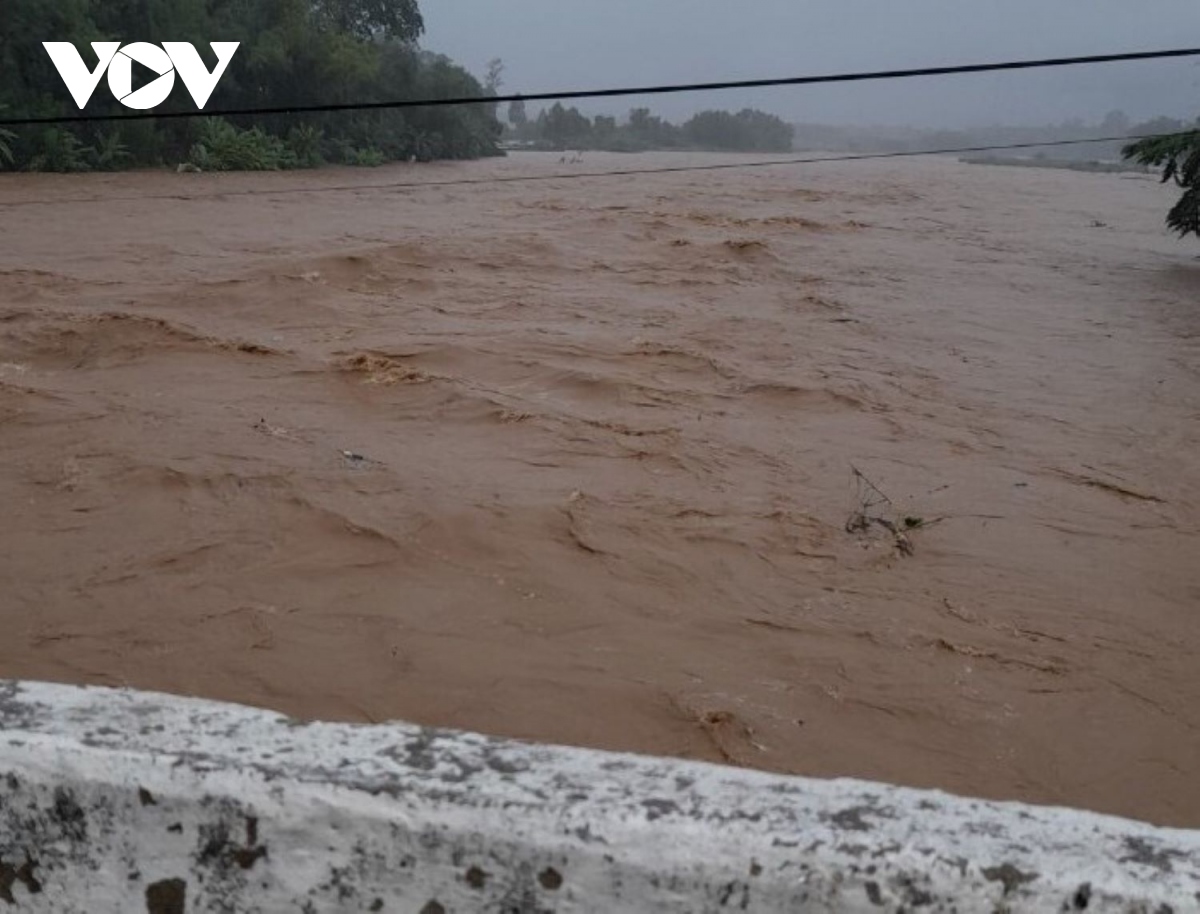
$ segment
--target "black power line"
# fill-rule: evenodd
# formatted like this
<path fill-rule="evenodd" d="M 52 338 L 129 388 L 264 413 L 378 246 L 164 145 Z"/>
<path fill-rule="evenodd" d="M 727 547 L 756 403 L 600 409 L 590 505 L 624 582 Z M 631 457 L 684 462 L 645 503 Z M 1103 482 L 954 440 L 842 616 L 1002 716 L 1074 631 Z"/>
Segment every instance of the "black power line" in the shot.
<path fill-rule="evenodd" d="M 674 166 L 535 175 L 518 175 L 475 178 L 282 188 L 264 188 L 224 191 L 202 196 L 183 194 L 149 194 L 112 197 L 83 197 L 10 201 L 0 200 L 0 208 L 7 207 L 103 202 L 135 202 L 145 200 L 174 200 L 192 202 L 200 200 L 244 196 L 268 196 L 312 193 L 399 190 L 580 180 L 649 175 L 748 169 L 945 155 L 1110 143 L 1200 135 L 1200 131 L 1185 131 L 1180 133 L 1130 135 L 1064 140 L 841 155 L 774 159 L 745 162 L 723 162 L 704 165 Z"/>
<path fill-rule="evenodd" d="M 536 93 L 481 97 L 477 96 L 376 102 L 340 103 L 199 111 L 141 112 L 13 118 L 0 120 L 0 127 L 16 127 L 53 124 L 211 117 L 256 116 L 496 104 L 518 101 L 544 101 L 650 95 L 887 80 L 992 72 L 1025 70 L 1109 63 L 1168 59 L 1200 56 L 1200 47 L 1167 50 L 1013 61 L 1006 62 L 749 80 Z"/>

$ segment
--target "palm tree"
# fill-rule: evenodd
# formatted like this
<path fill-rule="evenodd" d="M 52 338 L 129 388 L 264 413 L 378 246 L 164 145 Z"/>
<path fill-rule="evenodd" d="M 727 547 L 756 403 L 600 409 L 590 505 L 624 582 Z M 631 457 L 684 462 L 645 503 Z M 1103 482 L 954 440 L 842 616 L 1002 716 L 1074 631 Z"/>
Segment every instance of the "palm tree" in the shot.
<path fill-rule="evenodd" d="M 1141 140 L 1126 147 L 1123 151 L 1123 155 L 1144 165 L 1163 168 L 1163 182 L 1174 180 L 1178 186 L 1184 189 L 1182 197 L 1169 212 L 1166 220 L 1169 227 L 1183 236 L 1190 233 L 1200 236 L 1200 128 L 1191 131 Z"/>

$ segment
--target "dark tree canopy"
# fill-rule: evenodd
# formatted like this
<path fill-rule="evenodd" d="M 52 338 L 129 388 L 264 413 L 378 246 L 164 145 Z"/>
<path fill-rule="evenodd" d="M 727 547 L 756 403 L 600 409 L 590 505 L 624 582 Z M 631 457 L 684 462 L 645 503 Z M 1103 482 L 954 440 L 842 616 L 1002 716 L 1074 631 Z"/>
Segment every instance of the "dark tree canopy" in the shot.
<path fill-rule="evenodd" d="M 1126 157 L 1145 165 L 1163 168 L 1163 182 L 1174 181 L 1183 191 L 1181 198 L 1167 215 L 1167 225 L 1181 235 L 1194 234 L 1200 237 L 1200 128 L 1163 137 L 1143 140 L 1126 147 L 1124 153 Z"/>
<path fill-rule="evenodd" d="M 745 109 L 735 114 L 723 111 L 706 111 L 695 116 L 683 126 L 684 133 L 692 144 L 704 148 L 729 151 L 784 152 L 792 150 L 793 128 L 777 117 L 750 109 Z"/>
<path fill-rule="evenodd" d="M 316 14 L 340 31 L 363 39 L 380 36 L 406 42 L 414 42 L 424 33 L 424 22 L 416 0 L 313 0 Z"/>
<path fill-rule="evenodd" d="M 592 122 L 574 107 L 566 108 L 560 103 L 556 102 L 553 106 L 540 114 L 537 123 L 537 128 L 541 136 L 556 148 L 587 146 L 592 130 Z"/>
<path fill-rule="evenodd" d="M 524 128 L 528 123 L 528 116 L 525 103 L 523 99 L 517 98 L 510 103 L 507 118 L 510 124 L 516 128 Z"/>
<path fill-rule="evenodd" d="M 0 0 L 0 110 L 13 117 L 78 113 L 41 42 L 47 40 L 73 41 L 90 67 L 95 63 L 89 41 L 191 41 L 212 66 L 208 41 L 237 41 L 242 43 L 207 107 L 244 108 L 457 96 L 485 96 L 485 88 L 473 76 L 444 57 L 424 52 L 415 44 L 424 27 L 417 0 L 53 0 Z M 468 158 L 495 154 L 502 129 L 493 106 L 233 119 L 231 123 L 198 120 L 79 125 L 20 129 L 0 136 L 0 168 L 71 170 L 190 162 L 205 169 L 298 167 L 327 161 L 369 165 L 396 159 Z M 125 113 L 102 80 L 86 109 L 89 114 Z M 192 109 L 186 89 L 178 82 L 164 109 Z"/>
<path fill-rule="evenodd" d="M 591 120 L 576 108 L 556 104 L 542 111 L 533 122 L 524 117 L 524 104 L 519 119 L 509 116 L 515 139 L 555 149 L 588 148 L 616 151 L 637 151 L 655 149 L 692 149 L 718 151 L 775 152 L 791 152 L 793 141 L 793 127 L 775 116 L 749 108 L 737 113 L 710 111 L 697 115 L 679 127 L 643 107 L 631 109 L 626 124 L 619 124 L 614 117 L 600 115 Z"/>

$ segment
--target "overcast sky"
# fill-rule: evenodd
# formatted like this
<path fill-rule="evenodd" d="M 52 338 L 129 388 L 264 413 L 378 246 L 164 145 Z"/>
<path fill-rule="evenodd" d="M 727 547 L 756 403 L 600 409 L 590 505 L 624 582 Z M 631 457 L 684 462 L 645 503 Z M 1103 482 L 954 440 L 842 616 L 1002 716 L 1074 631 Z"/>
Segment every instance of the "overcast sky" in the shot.
<path fill-rule="evenodd" d="M 1200 0 L 748 0 L 425 0 L 422 6 L 428 29 L 423 46 L 447 54 L 480 75 L 490 59 L 500 57 L 506 65 L 505 92 L 528 92 L 624 85 L 753 78 L 1200 46 Z M 643 103 L 673 118 L 707 107 L 760 106 L 793 120 L 836 123 L 959 126 L 1055 123 L 1074 116 L 1096 121 L 1112 109 L 1123 109 L 1136 119 L 1162 114 L 1191 118 L 1200 115 L 1200 63 L 1194 60 L 1103 65 L 1050 72 L 976 75 L 845 86 L 651 98 Z M 634 98 L 580 106 L 590 113 L 621 113 L 638 103 Z"/>

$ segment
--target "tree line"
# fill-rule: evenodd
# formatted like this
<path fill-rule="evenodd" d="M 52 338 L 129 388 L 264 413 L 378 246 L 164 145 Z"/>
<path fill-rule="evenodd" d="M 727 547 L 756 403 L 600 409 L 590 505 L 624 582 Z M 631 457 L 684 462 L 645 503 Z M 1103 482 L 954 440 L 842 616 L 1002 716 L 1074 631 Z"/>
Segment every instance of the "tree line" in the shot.
<path fill-rule="evenodd" d="M 0 118 L 52 116 L 78 112 L 41 42 L 72 41 L 92 66 L 91 41 L 192 41 L 210 68 L 215 62 L 207 41 L 238 41 L 242 43 L 206 107 L 241 108 L 452 97 L 484 97 L 488 90 L 474 76 L 445 57 L 422 50 L 418 43 L 425 26 L 416 0 L 53 0 L 4 0 L 0 32 Z M 477 106 L 283 116 L 51 126 L 0 132 L 0 168 L 63 171 L 187 163 L 214 170 L 317 166 L 323 162 L 372 165 L 394 160 L 460 159 L 496 155 L 502 128 L 493 106 Z M 89 114 L 125 113 L 102 82 L 84 111 Z M 187 92 L 179 81 L 165 108 L 187 109 Z"/>
<path fill-rule="evenodd" d="M 700 112 L 679 126 L 651 113 L 648 108 L 633 108 L 624 124 L 611 116 L 588 117 L 575 108 L 556 103 L 530 119 L 523 102 L 515 101 L 509 106 L 507 139 L 536 147 L 556 150 L 579 149 L 631 152 L 651 150 L 693 149 L 735 152 L 787 152 L 793 148 L 793 127 L 777 117 L 751 108 L 735 113 L 713 110 Z"/>
<path fill-rule="evenodd" d="M 91 41 L 193 41 L 210 67 L 214 64 L 207 41 L 239 41 L 241 46 L 209 102 L 214 108 L 244 108 L 497 95 L 503 66 L 494 60 L 483 83 L 447 58 L 419 48 L 425 22 L 415 0 L 2 0 L 0 18 L 0 117 L 48 117 L 76 112 L 42 41 L 70 41 L 89 57 Z M 283 116 L 50 126 L 0 132 L 0 169 L 67 171 L 186 163 L 208 170 L 309 167 L 328 162 L 370 166 L 394 160 L 464 159 L 499 154 L 501 136 L 541 148 L 628 151 L 675 149 L 760 152 L 790 152 L 796 140 L 795 128 L 776 117 L 756 110 L 701 112 L 679 126 L 637 107 L 622 124 L 610 116 L 591 117 L 557 103 L 531 119 L 520 101 L 509 106 L 507 127 L 500 123 L 496 105 Z M 1200 129 L 1167 119 L 1136 125 L 1116 111 L 1101 126 L 1101 134 L 1186 132 L 1173 138 L 1136 143 L 1123 150 L 1126 157 L 1163 170 L 1164 181 L 1174 181 L 1184 191 L 1167 221 L 1180 234 L 1200 234 Z M 121 113 L 126 110 L 101 86 L 85 109 L 88 114 Z M 800 145 L 805 147 L 818 138 L 802 127 Z M 181 101 L 186 90 L 177 83 L 174 101 Z M 935 137 L 953 146 L 959 136 Z M 847 136 L 837 147 L 856 148 Z"/>

